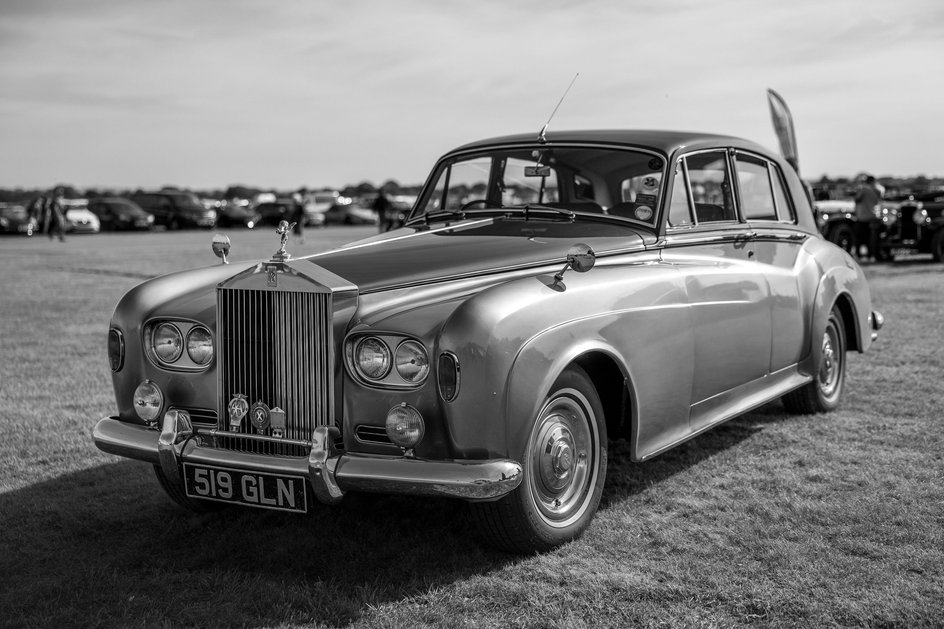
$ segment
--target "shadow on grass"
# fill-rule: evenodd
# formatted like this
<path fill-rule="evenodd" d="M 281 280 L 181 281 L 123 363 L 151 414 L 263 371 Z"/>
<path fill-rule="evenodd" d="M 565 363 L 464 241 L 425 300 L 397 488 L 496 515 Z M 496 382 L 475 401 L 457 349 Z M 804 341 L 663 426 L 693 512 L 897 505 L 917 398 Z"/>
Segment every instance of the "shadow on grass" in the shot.
<path fill-rule="evenodd" d="M 200 516 L 184 512 L 163 496 L 148 464 L 121 461 L 80 471 L 0 495 L 0 574 L 0 614 L 13 626 L 151 626 L 265 626 L 297 622 L 337 626 L 355 622 L 368 608 L 422 594 L 457 581 L 498 572 L 519 559 L 479 545 L 464 502 L 444 500 L 350 494 L 339 507 L 317 507 L 307 516 L 231 507 Z M 642 465 L 630 462 L 627 448 L 614 444 L 603 507 L 633 495 L 762 430 L 763 419 L 757 412 L 729 423 Z"/>
<path fill-rule="evenodd" d="M 640 493 L 650 486 L 659 483 L 681 471 L 689 468 L 708 458 L 726 450 L 749 438 L 763 429 L 765 425 L 795 419 L 793 415 L 787 414 L 780 402 L 773 402 L 709 430 L 686 442 L 642 463 L 633 463 L 630 459 L 630 444 L 624 440 L 610 444 L 607 477 L 599 509 L 605 509 L 629 496 Z"/>

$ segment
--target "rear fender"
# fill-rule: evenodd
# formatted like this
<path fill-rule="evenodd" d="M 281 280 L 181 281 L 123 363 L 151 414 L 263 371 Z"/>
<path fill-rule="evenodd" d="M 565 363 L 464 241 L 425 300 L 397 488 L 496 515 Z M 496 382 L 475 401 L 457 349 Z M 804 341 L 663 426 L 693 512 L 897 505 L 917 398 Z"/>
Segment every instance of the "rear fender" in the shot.
<path fill-rule="evenodd" d="M 833 307 L 838 305 L 842 316 L 848 348 L 864 352 L 871 346 L 871 328 L 868 320 L 872 309 L 870 293 L 865 276 L 858 264 L 846 252 L 836 252 L 824 259 L 835 264 L 822 267 L 822 274 L 817 286 L 810 320 L 811 342 L 809 360 L 801 363 L 801 372 L 812 377 L 815 372 L 815 366 L 820 363 L 822 352 L 822 340 Z"/>

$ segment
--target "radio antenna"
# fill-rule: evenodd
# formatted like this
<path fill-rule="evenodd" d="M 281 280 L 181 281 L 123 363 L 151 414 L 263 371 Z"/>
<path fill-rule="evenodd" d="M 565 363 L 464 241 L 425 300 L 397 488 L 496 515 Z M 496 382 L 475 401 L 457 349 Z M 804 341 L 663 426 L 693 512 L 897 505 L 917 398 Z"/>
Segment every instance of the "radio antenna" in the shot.
<path fill-rule="evenodd" d="M 546 132 L 551 121 L 555 114 L 577 79 L 579 72 L 577 72 L 568 87 L 565 91 L 557 105 L 552 112 L 547 121 L 539 133 L 538 137 L 538 141 L 542 144 L 546 143 Z"/>

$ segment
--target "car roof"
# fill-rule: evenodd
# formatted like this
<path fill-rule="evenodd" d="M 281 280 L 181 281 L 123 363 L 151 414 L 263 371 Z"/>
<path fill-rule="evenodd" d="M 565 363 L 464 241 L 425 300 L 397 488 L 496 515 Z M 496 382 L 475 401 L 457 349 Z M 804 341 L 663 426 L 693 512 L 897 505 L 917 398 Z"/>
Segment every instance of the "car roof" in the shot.
<path fill-rule="evenodd" d="M 732 136 L 686 131 L 613 129 L 609 130 L 565 130 L 546 133 L 546 144 L 551 146 L 555 143 L 583 143 L 637 146 L 656 149 L 667 155 L 684 148 L 697 148 L 717 146 L 730 146 L 752 150 L 767 155 L 771 155 L 771 151 L 765 147 L 745 139 Z M 469 143 L 456 148 L 451 153 L 489 146 L 519 144 L 534 144 L 538 142 L 538 133 L 526 133 L 491 138 Z"/>

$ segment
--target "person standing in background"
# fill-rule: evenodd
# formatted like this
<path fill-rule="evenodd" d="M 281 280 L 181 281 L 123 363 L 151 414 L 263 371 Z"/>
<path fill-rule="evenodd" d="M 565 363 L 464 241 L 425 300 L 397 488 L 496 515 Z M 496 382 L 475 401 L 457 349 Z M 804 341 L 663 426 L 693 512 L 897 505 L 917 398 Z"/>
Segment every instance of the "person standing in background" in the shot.
<path fill-rule="evenodd" d="M 882 195 L 873 175 L 866 175 L 857 192 L 855 199 L 856 235 L 855 252 L 859 258 L 867 260 L 878 258 L 878 243 L 879 229 L 881 225 L 881 203 Z M 860 254 L 862 245 L 866 248 L 865 255 Z"/>
<path fill-rule="evenodd" d="M 376 198 L 373 203 L 373 210 L 377 213 L 379 230 L 380 233 L 388 231 L 392 228 L 393 224 L 392 217 L 393 207 L 383 190 L 379 190 Z"/>
<path fill-rule="evenodd" d="M 45 222 L 45 227 L 50 240 L 56 235 L 62 243 L 65 241 L 65 224 L 64 211 L 62 205 L 63 189 L 58 187 L 53 190 L 51 195 L 46 199 L 44 212 Z"/>

